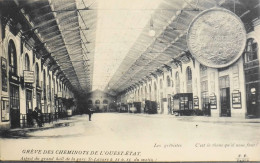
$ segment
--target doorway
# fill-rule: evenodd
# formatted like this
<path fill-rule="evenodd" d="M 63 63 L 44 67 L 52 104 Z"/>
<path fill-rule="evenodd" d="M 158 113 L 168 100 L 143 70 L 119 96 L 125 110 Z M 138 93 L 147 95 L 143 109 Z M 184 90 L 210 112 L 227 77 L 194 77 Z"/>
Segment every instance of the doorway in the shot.
<path fill-rule="evenodd" d="M 107 105 L 104 105 L 103 108 L 104 112 L 108 112 L 109 111 Z"/>
<path fill-rule="evenodd" d="M 220 94 L 221 110 L 221 116 L 223 116 L 230 117 L 231 116 L 230 101 L 230 88 L 221 88 L 220 90 Z"/>
<path fill-rule="evenodd" d="M 37 102 L 37 108 L 41 110 L 41 92 L 37 92 L 36 98 Z"/>
<path fill-rule="evenodd" d="M 254 83 L 246 84 L 247 101 L 247 116 L 252 117 L 259 117 L 260 113 L 260 107 L 259 103 L 260 99 L 259 95 L 260 83 L 260 82 L 258 82 Z"/>
<path fill-rule="evenodd" d="M 209 96 L 207 91 L 205 91 L 201 93 L 201 99 L 202 109 L 204 113 L 205 116 L 210 116 L 210 112 L 209 101 Z"/>
<path fill-rule="evenodd" d="M 168 106 L 167 110 L 168 108 L 167 113 L 165 110 L 165 114 L 171 114 L 171 107 L 172 105 L 171 94 L 168 94 L 167 97 L 168 102 Z"/>
<path fill-rule="evenodd" d="M 227 75 L 228 76 L 223 76 L 219 78 L 220 88 L 220 116 L 231 117 L 230 99 L 230 89 L 229 76 Z"/>
<path fill-rule="evenodd" d="M 15 85 L 11 84 L 10 85 L 10 110 L 11 124 L 11 128 L 16 128 L 20 127 L 20 108 L 19 103 L 20 105 L 19 98 L 19 87 Z"/>
<path fill-rule="evenodd" d="M 26 90 L 26 113 L 30 112 L 28 111 L 31 110 L 31 112 L 33 108 L 32 103 L 32 90 Z"/>

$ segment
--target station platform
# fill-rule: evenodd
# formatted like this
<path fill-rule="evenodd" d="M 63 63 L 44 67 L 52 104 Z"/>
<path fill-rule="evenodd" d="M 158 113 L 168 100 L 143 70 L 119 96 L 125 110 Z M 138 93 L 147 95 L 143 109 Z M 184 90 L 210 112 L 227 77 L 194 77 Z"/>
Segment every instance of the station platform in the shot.
<path fill-rule="evenodd" d="M 249 119 L 241 117 L 224 117 L 206 116 L 177 116 L 169 114 L 142 114 L 144 113 L 139 114 L 135 114 L 129 113 L 131 115 L 137 116 L 141 116 L 153 118 L 172 118 L 176 119 L 180 121 L 195 122 L 204 122 L 221 123 L 260 123 L 260 118 L 251 118 Z"/>
<path fill-rule="evenodd" d="M 256 125 L 260 125 L 260 118 L 250 119 L 241 118 L 237 117 L 218 117 L 196 116 L 180 116 L 161 114 L 148 114 L 140 113 L 136 114 L 132 113 L 95 113 L 98 114 L 106 114 L 107 119 L 109 116 L 109 114 L 113 114 L 112 116 L 121 114 L 125 116 L 134 117 L 141 117 L 150 119 L 168 119 L 168 120 L 172 119 L 173 121 L 195 123 L 193 124 L 199 123 L 230 124 L 240 124 L 247 125 L 245 124 Z M 72 126 L 78 121 L 82 120 L 82 118 L 88 120 L 86 115 L 74 115 L 76 116 L 69 117 L 65 119 L 61 119 L 57 121 L 55 121 L 51 123 L 47 123 L 42 127 L 20 128 L 8 129 L 4 130 L 0 130 L 0 138 L 28 138 L 28 133 L 37 131 L 41 131 L 51 129 L 62 127 Z"/>
<path fill-rule="evenodd" d="M 63 119 L 59 119 L 58 121 L 54 121 L 50 123 L 46 123 L 41 127 L 36 127 L 22 128 L 18 128 L 4 129 L 0 130 L 0 137 L 3 138 L 16 138 L 28 137 L 27 133 L 36 131 L 40 131 L 50 129 L 56 128 L 69 126 L 73 124 L 73 123 L 77 121 L 76 119 L 78 115 L 76 116 L 74 116 Z"/>

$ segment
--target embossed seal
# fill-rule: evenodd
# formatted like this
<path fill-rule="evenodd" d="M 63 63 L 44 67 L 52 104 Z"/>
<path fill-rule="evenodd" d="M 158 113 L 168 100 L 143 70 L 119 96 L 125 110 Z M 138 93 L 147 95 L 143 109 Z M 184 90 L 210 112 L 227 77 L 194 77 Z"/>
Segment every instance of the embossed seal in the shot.
<path fill-rule="evenodd" d="M 189 49 L 191 53 L 200 63 L 209 67 L 220 68 L 228 66 L 235 62 L 239 58 L 243 52 L 246 42 L 246 32 L 243 24 L 239 17 L 230 11 L 222 8 L 213 8 L 204 11 L 194 18 L 189 27 L 187 35 L 187 44 Z"/>

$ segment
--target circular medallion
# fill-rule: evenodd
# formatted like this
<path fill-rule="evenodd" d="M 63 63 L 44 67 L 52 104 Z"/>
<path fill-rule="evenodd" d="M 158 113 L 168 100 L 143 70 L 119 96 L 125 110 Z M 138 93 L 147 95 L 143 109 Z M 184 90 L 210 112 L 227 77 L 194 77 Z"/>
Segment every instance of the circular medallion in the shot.
<path fill-rule="evenodd" d="M 187 37 L 187 44 L 189 49 L 191 53 L 200 63 L 209 67 L 220 68 L 228 66 L 235 62 L 239 58 L 243 52 L 245 47 L 246 41 L 246 32 L 243 24 L 241 20 L 235 14 L 228 10 L 221 8 L 213 8 L 204 11 L 197 16 L 191 23 L 188 30 Z"/>

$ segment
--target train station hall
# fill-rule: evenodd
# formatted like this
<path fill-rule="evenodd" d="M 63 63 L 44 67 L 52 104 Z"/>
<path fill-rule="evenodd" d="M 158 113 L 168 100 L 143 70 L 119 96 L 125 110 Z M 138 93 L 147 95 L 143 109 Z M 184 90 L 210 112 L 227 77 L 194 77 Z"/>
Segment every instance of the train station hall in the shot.
<path fill-rule="evenodd" d="M 260 161 L 260 55 L 259 51 L 260 37 L 260 0 L 0 0 L 0 161 L 11 162 L 15 161 L 48 162 L 173 162 L 221 161 L 246 163 Z"/>
<path fill-rule="evenodd" d="M 41 123 L 50 123 L 66 118 L 89 113 L 100 114 L 113 113 L 121 115 L 138 115 L 184 117 L 199 117 L 234 119 L 260 119 L 260 66 L 259 62 L 260 24 L 260 0 L 254 0 L 130 0 L 4 0 L 0 0 L 0 60 L 1 64 L 0 75 L 0 104 L 1 113 L 0 128 L 5 129 L 35 127 Z"/>

